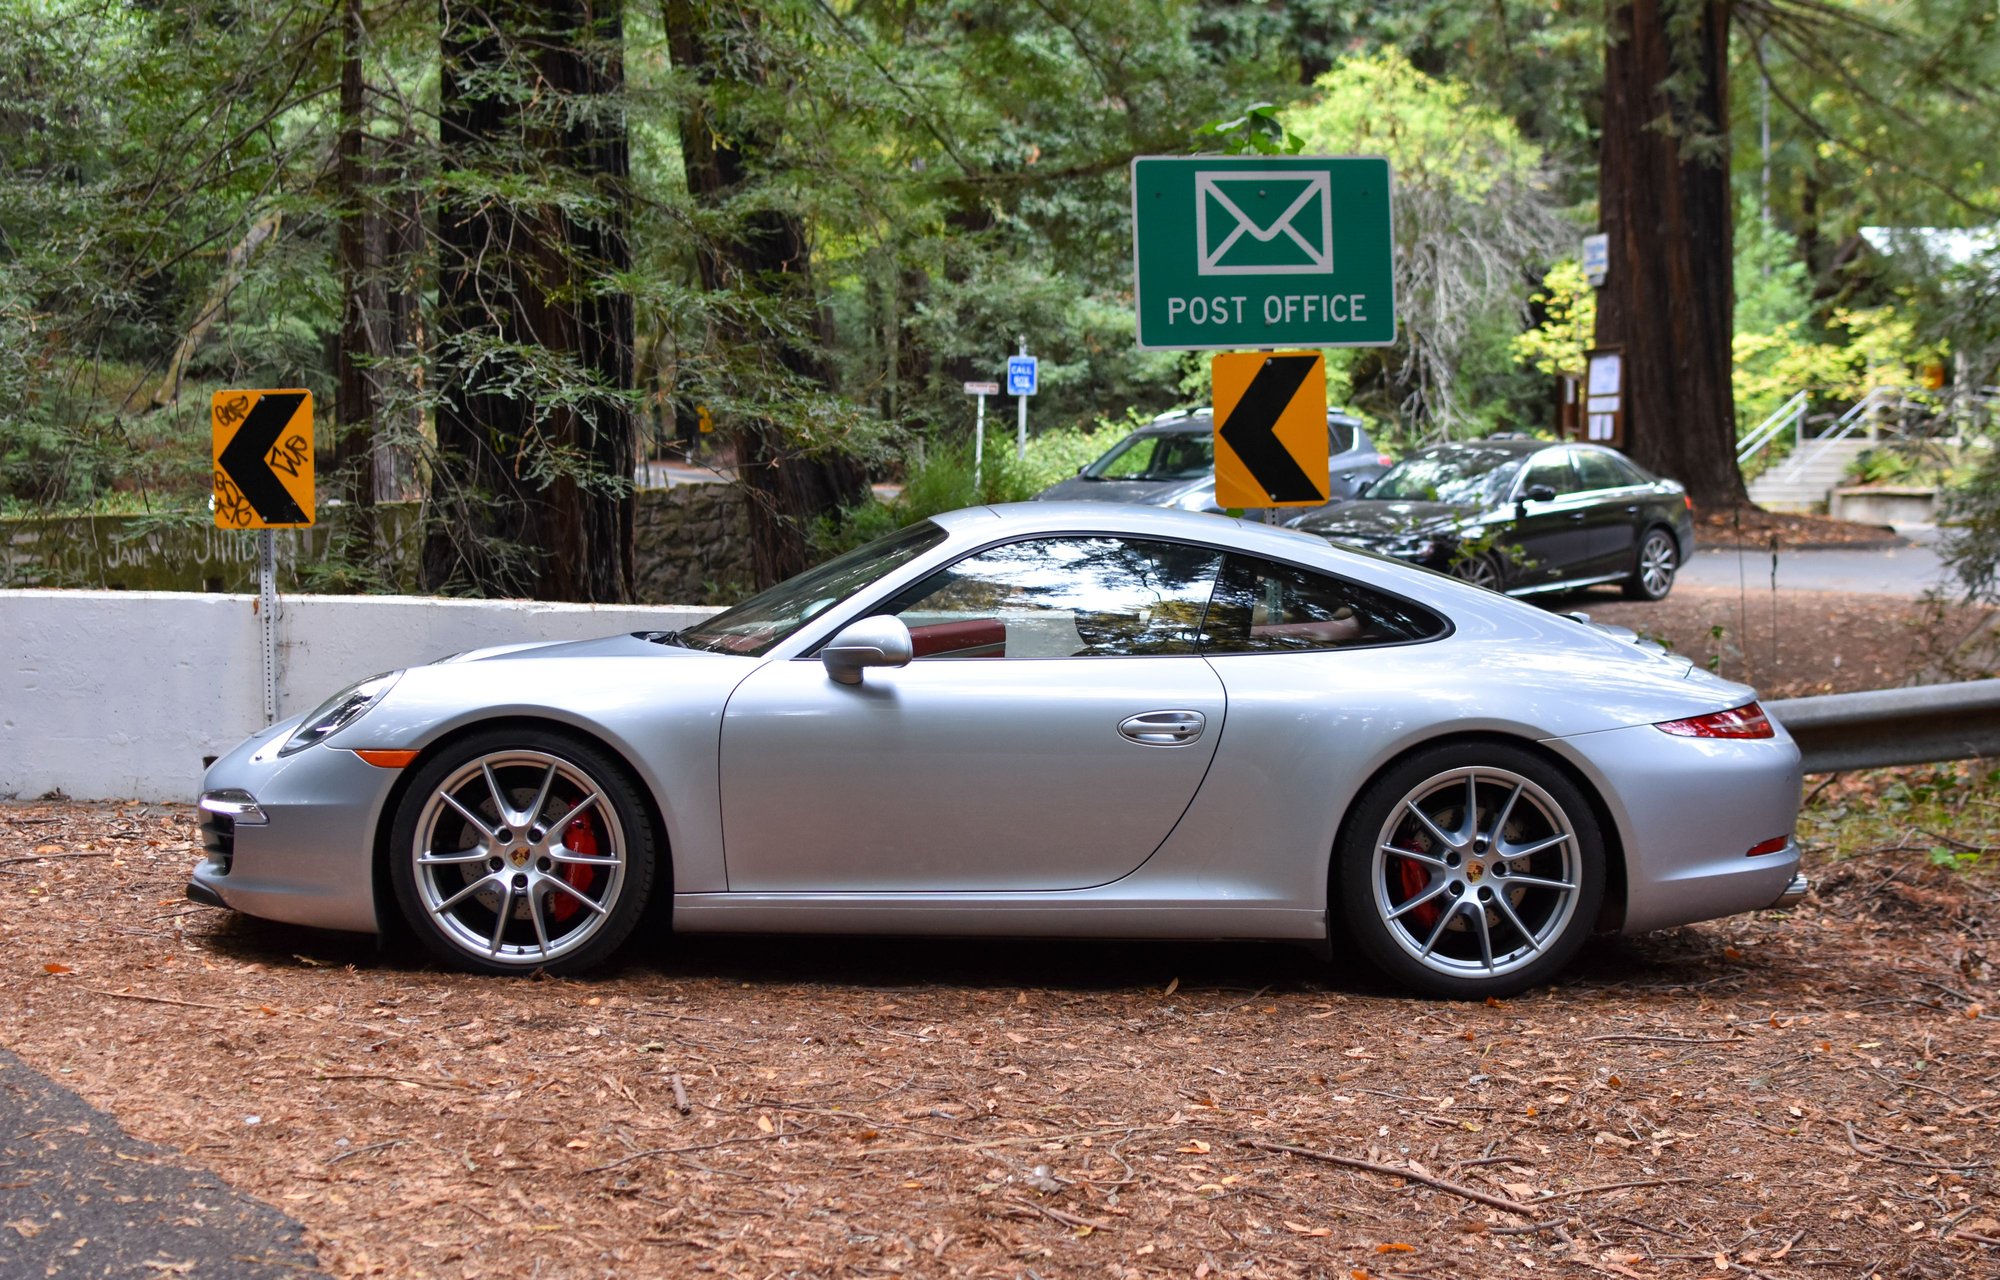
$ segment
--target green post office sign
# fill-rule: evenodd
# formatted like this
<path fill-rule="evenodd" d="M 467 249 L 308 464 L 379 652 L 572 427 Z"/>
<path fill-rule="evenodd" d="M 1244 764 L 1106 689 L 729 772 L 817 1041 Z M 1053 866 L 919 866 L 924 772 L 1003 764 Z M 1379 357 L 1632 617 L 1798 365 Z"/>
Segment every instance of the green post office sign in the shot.
<path fill-rule="evenodd" d="M 1387 345 L 1396 337 L 1389 162 L 1383 157 L 1136 157 L 1132 174 L 1135 294 L 1140 349 L 1221 349 Z"/>

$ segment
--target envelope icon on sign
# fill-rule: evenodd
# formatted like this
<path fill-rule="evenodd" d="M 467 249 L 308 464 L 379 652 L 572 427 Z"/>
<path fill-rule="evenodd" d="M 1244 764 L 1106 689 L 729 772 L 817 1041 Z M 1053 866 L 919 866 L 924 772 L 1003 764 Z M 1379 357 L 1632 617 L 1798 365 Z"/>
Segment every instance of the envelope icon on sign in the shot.
<path fill-rule="evenodd" d="M 1198 275 L 1332 274 L 1333 270 L 1330 175 L 1325 171 L 1196 171 L 1195 179 Z"/>

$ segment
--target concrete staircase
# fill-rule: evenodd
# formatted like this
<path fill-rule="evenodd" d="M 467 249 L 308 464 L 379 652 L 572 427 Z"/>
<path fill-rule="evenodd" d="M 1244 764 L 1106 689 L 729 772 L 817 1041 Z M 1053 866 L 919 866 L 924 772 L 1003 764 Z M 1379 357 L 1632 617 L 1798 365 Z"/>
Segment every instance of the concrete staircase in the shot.
<path fill-rule="evenodd" d="M 1801 512 L 1825 509 L 1831 489 L 1840 483 L 1849 464 L 1875 443 L 1862 434 L 1842 439 L 1807 439 L 1799 443 L 1792 454 L 1750 482 L 1748 489 L 1751 501 L 1768 510 Z"/>

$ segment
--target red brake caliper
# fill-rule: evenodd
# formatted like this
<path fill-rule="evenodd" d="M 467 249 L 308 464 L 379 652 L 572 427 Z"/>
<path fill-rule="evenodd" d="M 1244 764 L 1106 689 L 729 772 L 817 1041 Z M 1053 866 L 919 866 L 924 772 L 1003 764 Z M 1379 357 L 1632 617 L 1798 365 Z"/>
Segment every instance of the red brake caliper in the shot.
<path fill-rule="evenodd" d="M 1398 859 L 1396 871 L 1397 882 L 1402 892 L 1401 901 L 1406 902 L 1420 894 L 1428 887 L 1429 875 L 1422 865 L 1410 859 Z M 1418 929 L 1426 933 L 1434 927 L 1441 909 L 1434 900 L 1415 908 L 1410 914 Z M 1428 842 L 1420 839 L 1417 846 L 1420 852 L 1428 852 Z"/>
<path fill-rule="evenodd" d="M 567 828 L 563 842 L 571 852 L 585 856 L 598 856 L 599 844 L 592 815 L 585 814 L 574 819 Z M 595 881 L 599 868 L 588 865 L 566 864 L 559 874 L 564 881 L 579 892 L 588 893 Z M 550 913 L 558 923 L 568 923 L 584 906 L 568 894 L 560 894 L 550 899 Z"/>

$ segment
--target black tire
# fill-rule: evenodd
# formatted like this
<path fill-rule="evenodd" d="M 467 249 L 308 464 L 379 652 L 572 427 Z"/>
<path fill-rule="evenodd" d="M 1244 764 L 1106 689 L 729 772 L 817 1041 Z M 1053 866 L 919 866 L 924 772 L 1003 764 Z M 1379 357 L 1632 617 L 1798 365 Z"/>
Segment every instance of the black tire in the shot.
<path fill-rule="evenodd" d="M 1635 550 L 1632 574 L 1621 585 L 1622 593 L 1626 599 L 1653 601 L 1664 599 L 1671 591 L 1680 561 L 1678 544 L 1673 534 L 1665 528 L 1656 526 L 1644 532 Z"/>
<path fill-rule="evenodd" d="M 1496 592 L 1503 592 L 1505 584 L 1504 570 L 1498 557 L 1490 553 L 1473 553 L 1454 559 L 1449 566 L 1450 575 L 1472 585 Z"/>
<path fill-rule="evenodd" d="M 1603 838 L 1586 796 L 1561 770 L 1527 748 L 1496 742 L 1467 742 L 1426 748 L 1394 765 L 1364 788 L 1344 825 L 1334 867 L 1338 912 L 1357 949 L 1388 977 L 1426 996 L 1471 999 L 1509 995 L 1546 981 L 1569 962 L 1595 926 L 1606 882 Z M 1499 826 L 1502 856 L 1495 858 L 1494 827 Z"/>
<path fill-rule="evenodd" d="M 389 846 L 390 872 L 399 908 L 413 933 L 433 955 L 456 968 L 486 974 L 579 973 L 602 963 L 625 943 L 644 914 L 660 862 L 646 805 L 625 767 L 598 747 L 568 735 L 534 729 L 497 729 L 466 738 L 418 767 L 395 813 Z"/>

